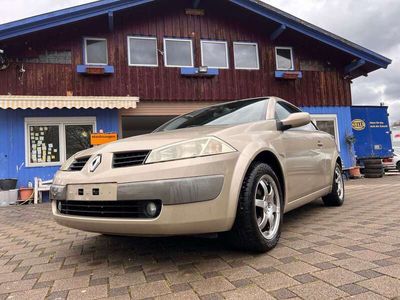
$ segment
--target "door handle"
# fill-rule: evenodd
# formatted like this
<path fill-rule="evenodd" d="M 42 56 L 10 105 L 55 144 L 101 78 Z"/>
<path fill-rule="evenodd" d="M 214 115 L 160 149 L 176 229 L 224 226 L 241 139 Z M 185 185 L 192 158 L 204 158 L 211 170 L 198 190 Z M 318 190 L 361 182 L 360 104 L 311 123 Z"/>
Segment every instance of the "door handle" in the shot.
<path fill-rule="evenodd" d="M 321 148 L 322 147 L 325 145 L 321 142 L 319 141 L 318 140 L 317 146 Z"/>

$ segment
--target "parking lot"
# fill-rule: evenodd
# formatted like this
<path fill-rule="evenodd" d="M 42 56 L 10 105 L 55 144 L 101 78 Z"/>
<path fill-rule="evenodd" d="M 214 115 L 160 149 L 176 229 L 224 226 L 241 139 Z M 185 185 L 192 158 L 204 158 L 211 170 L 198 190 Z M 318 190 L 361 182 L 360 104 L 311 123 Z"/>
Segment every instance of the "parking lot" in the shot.
<path fill-rule="evenodd" d="M 400 176 L 393 175 L 380 179 L 364 179 L 347 182 L 347 201 L 342 208 L 327 208 L 318 200 L 285 216 L 282 237 L 278 247 L 267 254 L 257 255 L 229 250 L 216 239 L 188 237 L 170 238 L 138 238 L 110 237 L 64 228 L 53 222 L 49 205 L 10 207 L 0 209 L 0 299 L 96 299 L 100 298 L 133 299 L 155 298 L 160 299 L 285 299 L 292 298 L 315 299 L 330 299 L 351 297 L 358 299 L 392 299 L 400 296 Z"/>

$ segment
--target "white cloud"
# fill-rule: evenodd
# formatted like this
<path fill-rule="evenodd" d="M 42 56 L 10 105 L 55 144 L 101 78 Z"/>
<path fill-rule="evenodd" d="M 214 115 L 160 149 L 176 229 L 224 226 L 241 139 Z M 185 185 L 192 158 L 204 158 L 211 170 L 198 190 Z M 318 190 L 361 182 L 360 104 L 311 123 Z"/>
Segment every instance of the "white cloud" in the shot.
<path fill-rule="evenodd" d="M 264 0 L 264 1 L 285 11 L 341 36 L 393 59 L 393 63 L 388 70 L 380 70 L 370 74 L 369 77 L 356 79 L 353 84 L 353 103 L 358 104 L 378 105 L 382 99 L 390 106 L 392 120 L 400 120 L 400 85 L 399 81 L 400 75 L 400 24 L 399 20 L 400 12 L 400 0 L 359 0 L 355 1 L 341 0 Z M 0 24 L 27 17 L 75 5 L 91 2 L 93 1 L 87 0 L 1 0 L 2 8 L 0 12 Z"/>

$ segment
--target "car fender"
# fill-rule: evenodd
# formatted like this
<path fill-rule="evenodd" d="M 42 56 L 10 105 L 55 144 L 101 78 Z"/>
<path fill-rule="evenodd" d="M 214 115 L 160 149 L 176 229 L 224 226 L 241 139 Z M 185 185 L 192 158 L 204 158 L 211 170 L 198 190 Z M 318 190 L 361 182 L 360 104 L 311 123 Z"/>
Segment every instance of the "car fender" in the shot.
<path fill-rule="evenodd" d="M 236 216 L 241 188 L 245 177 L 251 165 L 255 160 L 258 155 L 264 152 L 269 152 L 273 154 L 277 159 L 280 165 L 283 174 L 285 174 L 283 165 L 282 160 L 277 152 L 274 148 L 269 145 L 265 145 L 261 146 L 256 144 L 251 143 L 244 149 L 243 149 L 234 169 L 234 175 L 232 179 L 230 194 L 230 199 L 227 210 L 229 216 L 234 219 Z M 284 199 L 284 203 L 286 204 L 286 199 Z M 231 223 L 232 227 L 234 222 Z M 285 189 L 285 195 L 287 194 Z M 256 149 L 256 151 L 253 150 Z M 286 183 L 285 186 L 286 189 Z"/>

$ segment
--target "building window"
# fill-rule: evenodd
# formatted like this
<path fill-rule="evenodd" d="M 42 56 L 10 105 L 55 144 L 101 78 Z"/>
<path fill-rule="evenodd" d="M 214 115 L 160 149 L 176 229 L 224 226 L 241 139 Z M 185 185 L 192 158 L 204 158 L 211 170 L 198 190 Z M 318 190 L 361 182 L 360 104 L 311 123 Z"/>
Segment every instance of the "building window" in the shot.
<path fill-rule="evenodd" d="M 165 66 L 170 67 L 194 67 L 193 54 L 193 47 L 192 40 L 188 39 L 175 39 L 165 38 L 164 41 L 164 52 Z"/>
<path fill-rule="evenodd" d="M 85 64 L 88 65 L 107 65 L 108 63 L 108 53 L 107 40 L 102 38 L 84 38 L 84 46 Z"/>
<path fill-rule="evenodd" d="M 277 47 L 275 48 L 276 62 L 276 66 L 277 70 L 294 70 L 294 68 L 293 51 L 291 47 Z"/>
<path fill-rule="evenodd" d="M 128 50 L 129 66 L 137 66 L 158 67 L 158 57 L 157 42 L 157 38 L 153 37 L 128 37 Z"/>
<path fill-rule="evenodd" d="M 210 67 L 210 68 L 227 69 L 229 68 L 228 51 L 228 47 L 227 42 L 221 41 L 211 41 L 201 40 L 201 55 L 202 65 Z"/>
<path fill-rule="evenodd" d="M 77 152 L 90 148 L 90 134 L 96 131 L 96 117 L 73 117 L 71 118 L 25 118 L 26 145 L 26 164 L 28 167 L 43 166 L 56 166 L 61 164 Z"/>
<path fill-rule="evenodd" d="M 340 152 L 340 147 L 339 130 L 338 126 L 337 115 L 333 114 L 329 115 L 329 114 L 325 115 L 311 115 L 311 118 L 314 123 L 318 128 L 321 131 L 326 132 L 330 134 L 335 137 L 336 143 Z"/>
<path fill-rule="evenodd" d="M 250 43 L 234 42 L 233 47 L 234 47 L 234 51 L 235 69 L 241 69 L 256 70 L 260 69 L 259 62 L 258 43 Z"/>

